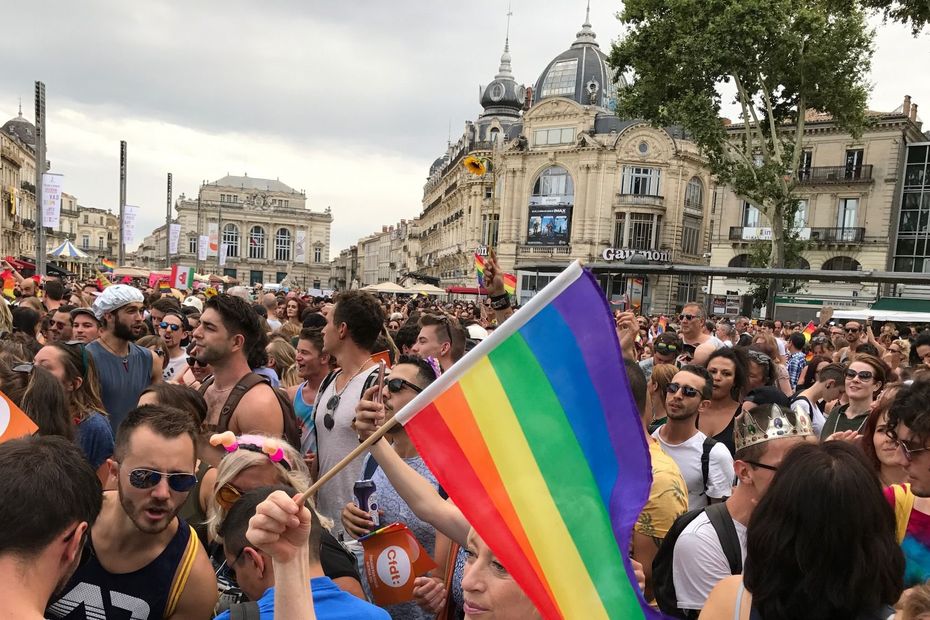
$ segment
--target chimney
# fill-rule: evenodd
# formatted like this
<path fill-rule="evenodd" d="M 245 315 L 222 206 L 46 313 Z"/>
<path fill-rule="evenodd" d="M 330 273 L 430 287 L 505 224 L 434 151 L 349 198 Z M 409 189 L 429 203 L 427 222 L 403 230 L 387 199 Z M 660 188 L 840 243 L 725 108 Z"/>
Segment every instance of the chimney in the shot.
<path fill-rule="evenodd" d="M 911 102 L 911 96 L 906 94 L 904 98 L 903 109 L 903 114 L 906 118 L 910 116 Z"/>
<path fill-rule="evenodd" d="M 910 119 L 915 122 L 917 121 L 917 115 L 918 105 L 915 103 L 911 105 L 910 110 Z"/>

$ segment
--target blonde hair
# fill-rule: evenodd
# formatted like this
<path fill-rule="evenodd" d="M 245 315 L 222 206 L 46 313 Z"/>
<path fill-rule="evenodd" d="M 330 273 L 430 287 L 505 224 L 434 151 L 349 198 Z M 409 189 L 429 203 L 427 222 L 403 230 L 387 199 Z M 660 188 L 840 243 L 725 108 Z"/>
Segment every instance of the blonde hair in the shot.
<path fill-rule="evenodd" d="M 659 387 L 658 391 L 659 397 L 664 404 L 666 389 L 674 376 L 678 372 L 678 368 L 672 364 L 656 364 L 653 369 L 649 382 Z"/>
<path fill-rule="evenodd" d="M 921 584 L 910 589 L 906 597 L 903 597 L 903 601 L 901 605 L 901 620 L 926 620 L 930 619 L 930 585 L 926 584 Z"/>
<path fill-rule="evenodd" d="M 280 373 L 280 386 L 283 388 L 289 388 L 298 385 L 302 382 L 298 374 L 298 371 L 296 363 L 288 367 L 287 369 Z"/>
<path fill-rule="evenodd" d="M 274 369 L 279 378 L 284 380 L 285 371 L 295 364 L 296 358 L 296 350 L 288 341 L 274 336 L 266 347 L 266 356 L 274 360 Z"/>
<path fill-rule="evenodd" d="M 758 332 L 753 338 L 753 343 L 759 345 L 764 351 L 776 364 L 780 365 L 785 363 L 785 359 L 781 356 L 777 341 L 773 334 L 766 332 Z M 757 342 L 762 339 L 762 343 Z"/>
<path fill-rule="evenodd" d="M 910 352 L 911 348 L 911 344 L 909 340 L 905 339 L 895 339 L 890 343 L 897 345 L 901 349 L 901 353 L 905 361 L 909 359 Z"/>
<path fill-rule="evenodd" d="M 263 435 L 249 434 L 235 438 L 240 445 L 247 444 L 263 446 L 266 440 L 274 439 L 284 452 L 284 458 L 292 469 L 287 470 L 282 464 L 272 461 L 267 453 L 243 449 L 239 449 L 224 456 L 217 467 L 217 475 L 207 508 L 207 522 L 209 538 L 222 542 L 218 532 L 226 516 L 226 510 L 217 504 L 215 497 L 216 492 L 244 471 L 253 467 L 267 463 L 274 465 L 280 483 L 288 485 L 302 493 L 309 488 L 311 481 L 309 470 L 303 458 L 298 451 L 283 440 Z"/>

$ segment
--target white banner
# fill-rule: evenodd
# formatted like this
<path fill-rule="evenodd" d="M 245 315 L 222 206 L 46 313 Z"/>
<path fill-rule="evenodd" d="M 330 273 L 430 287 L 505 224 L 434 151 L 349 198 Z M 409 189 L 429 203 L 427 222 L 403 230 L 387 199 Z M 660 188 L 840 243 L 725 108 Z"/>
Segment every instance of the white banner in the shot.
<path fill-rule="evenodd" d="M 174 255 L 178 254 L 178 247 L 181 229 L 181 225 L 179 224 L 171 223 L 169 229 L 169 254 Z"/>
<path fill-rule="evenodd" d="M 227 258 L 228 252 L 229 244 L 223 243 L 220 249 L 219 261 L 219 265 L 222 267 L 226 265 Z"/>
<path fill-rule="evenodd" d="M 209 243 L 208 248 L 208 257 L 216 257 L 218 254 L 218 222 L 208 222 L 208 239 Z"/>
<path fill-rule="evenodd" d="M 209 237 L 206 235 L 200 235 L 198 239 L 198 260 L 202 261 L 206 260 L 208 251 Z"/>
<path fill-rule="evenodd" d="M 295 261 L 298 263 L 306 263 L 307 259 L 306 248 L 306 230 L 299 228 L 296 230 L 295 241 Z"/>
<path fill-rule="evenodd" d="M 43 173 L 42 219 L 42 226 L 54 229 L 59 227 L 61 207 L 61 187 L 63 175 L 51 173 Z"/>
<path fill-rule="evenodd" d="M 139 209 L 139 206 L 125 205 L 124 210 L 124 219 L 122 223 L 124 240 L 123 241 L 126 246 L 134 242 L 134 238 L 135 224 Z"/>

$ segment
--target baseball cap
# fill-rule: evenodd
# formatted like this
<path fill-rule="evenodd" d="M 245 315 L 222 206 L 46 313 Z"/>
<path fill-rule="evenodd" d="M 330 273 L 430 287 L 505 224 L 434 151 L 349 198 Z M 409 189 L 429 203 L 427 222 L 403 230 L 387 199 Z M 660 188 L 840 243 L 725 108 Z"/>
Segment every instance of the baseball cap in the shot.
<path fill-rule="evenodd" d="M 183 306 L 187 306 L 195 308 L 199 312 L 203 313 L 203 302 L 198 298 L 194 296 L 188 296 L 182 303 Z"/>
<path fill-rule="evenodd" d="M 95 315 L 93 308 L 82 307 L 80 308 L 76 308 L 70 311 L 70 315 L 72 320 L 79 315 L 86 315 L 92 317 L 96 322 L 100 322 Z"/>
<path fill-rule="evenodd" d="M 101 320 L 106 312 L 111 312 L 131 303 L 141 303 L 145 300 L 141 292 L 132 286 L 119 284 L 108 286 L 97 298 L 92 305 L 95 318 Z"/>

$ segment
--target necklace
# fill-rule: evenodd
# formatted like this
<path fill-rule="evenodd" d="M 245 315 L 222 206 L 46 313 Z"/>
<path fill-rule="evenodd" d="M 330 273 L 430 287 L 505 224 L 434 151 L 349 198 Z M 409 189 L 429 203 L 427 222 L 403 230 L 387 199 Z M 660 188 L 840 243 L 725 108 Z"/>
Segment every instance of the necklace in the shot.
<path fill-rule="evenodd" d="M 832 434 L 837 432 L 838 423 L 841 417 L 845 417 L 845 412 L 839 412 L 835 420 L 834 429 Z M 858 434 L 860 430 L 861 430 L 868 419 L 868 414 L 860 414 L 865 416 L 865 418 L 856 429 L 856 433 Z"/>
<path fill-rule="evenodd" d="M 356 372 L 351 376 L 343 387 L 341 391 L 337 391 L 327 402 L 326 407 L 330 412 L 334 412 L 337 408 L 341 399 L 342 394 L 344 393 L 353 379 L 357 377 L 370 361 L 371 360 L 366 359 Z M 334 382 L 334 391 L 335 389 L 335 380 Z"/>
<path fill-rule="evenodd" d="M 99 342 L 109 351 L 117 357 L 121 359 L 124 369 L 128 372 L 129 368 L 128 366 L 129 356 L 129 352 L 125 355 L 123 355 L 114 350 L 105 340 L 104 338 L 98 338 Z"/>

